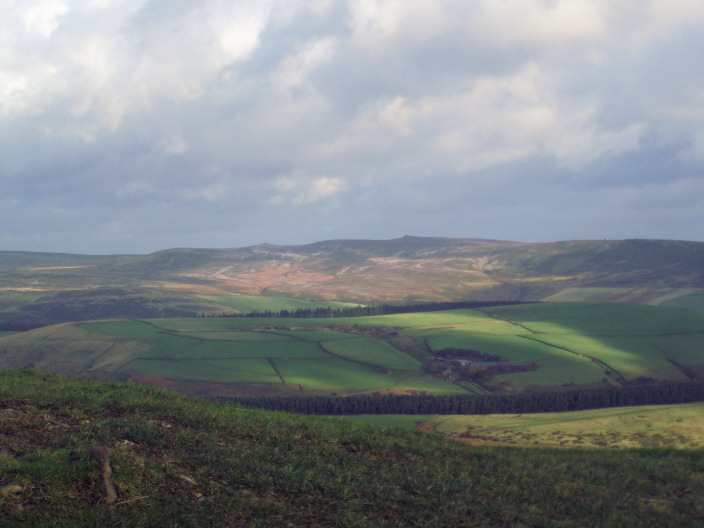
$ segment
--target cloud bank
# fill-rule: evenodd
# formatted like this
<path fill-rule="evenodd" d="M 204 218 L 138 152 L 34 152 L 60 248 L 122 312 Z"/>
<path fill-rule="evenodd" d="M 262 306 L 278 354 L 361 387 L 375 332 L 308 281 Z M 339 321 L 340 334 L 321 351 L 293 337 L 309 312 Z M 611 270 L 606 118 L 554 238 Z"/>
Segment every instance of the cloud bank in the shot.
<path fill-rule="evenodd" d="M 704 4 L 690 0 L 603 1 L 597 0 L 237 0 L 0 0 L 0 223 L 0 248 L 98 253 L 145 252 L 173 246 L 233 247 L 262 242 L 303 243 L 328 238 L 388 238 L 409 234 L 542 241 L 564 239 L 634 237 L 704 240 L 704 85 Z"/>

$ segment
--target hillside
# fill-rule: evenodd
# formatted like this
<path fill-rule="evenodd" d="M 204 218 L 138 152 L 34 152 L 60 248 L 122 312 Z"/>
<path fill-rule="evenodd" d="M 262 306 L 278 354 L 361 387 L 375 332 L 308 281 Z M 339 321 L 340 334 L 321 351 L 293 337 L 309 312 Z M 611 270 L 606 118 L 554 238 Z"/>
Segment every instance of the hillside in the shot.
<path fill-rule="evenodd" d="M 358 303 L 482 300 L 526 301 L 530 300 L 634 302 L 656 304 L 670 303 L 693 307 L 704 307 L 704 243 L 660 240 L 578 241 L 537 244 L 485 240 L 405 237 L 392 240 L 334 240 L 299 246 L 263 245 L 231 249 L 171 249 L 147 255 L 90 257 L 78 255 L 0 252 L 0 321 L 5 327 L 115 317 L 172 317 L 237 310 L 239 295 L 254 295 Z"/>
<path fill-rule="evenodd" d="M 704 402 L 682 404 L 621 407 L 553 413 L 469 415 L 349 415 L 344 418 L 355 422 L 387 427 L 392 426 L 434 432 L 473 445 L 507 445 L 529 447 L 600 448 L 667 448 L 704 449 Z"/>
<path fill-rule="evenodd" d="M 690 309 L 615 303 L 542 303 L 468 309 L 353 317 L 322 318 L 246 317 L 116 320 L 57 324 L 25 332 L 0 336 L 0 368 L 31 368 L 73 376 L 138 381 L 192 394 L 212 396 L 275 396 L 444 394 L 448 395 L 539 392 L 580 388 L 618 387 L 650 381 L 684 382 L 704 379 L 704 312 Z M 469 364 L 487 362 L 483 367 Z"/>
<path fill-rule="evenodd" d="M 580 450 L 474 447 L 442 439 L 437 435 L 359 426 L 339 419 L 312 418 L 245 410 L 183 397 L 161 390 L 127 384 L 87 382 L 30 372 L 6 371 L 0 373 L 0 519 L 2 526 L 272 526 L 399 527 L 403 526 L 552 527 L 696 526 L 704 522 L 702 495 L 704 460 L 702 450 Z"/>

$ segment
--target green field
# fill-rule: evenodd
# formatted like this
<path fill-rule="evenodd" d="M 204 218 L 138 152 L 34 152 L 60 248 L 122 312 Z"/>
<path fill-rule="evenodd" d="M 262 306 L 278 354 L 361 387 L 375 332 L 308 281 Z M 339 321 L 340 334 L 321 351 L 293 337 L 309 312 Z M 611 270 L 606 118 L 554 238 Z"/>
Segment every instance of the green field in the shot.
<path fill-rule="evenodd" d="M 280 341 L 245 341 L 232 342 L 220 341 L 202 341 L 177 355 L 174 359 L 197 359 L 206 361 L 212 359 L 253 359 L 257 358 L 272 359 L 276 358 L 287 359 L 310 359 L 325 358 L 329 356 L 313 342 L 307 342 L 284 340 Z"/>
<path fill-rule="evenodd" d="M 621 448 L 656 448 L 704 449 L 704 402 L 674 405 L 644 406 L 557 413 L 546 413 L 519 415 L 514 414 L 462 416 L 452 415 L 402 415 L 397 416 L 379 415 L 357 415 L 344 417 L 356 422 L 379 426 L 414 429 L 423 424 L 422 429 L 472 443 L 492 443 L 541 447 L 591 448 L 598 447 Z"/>
<path fill-rule="evenodd" d="M 610 303 L 544 303 L 488 308 L 487 311 L 515 324 L 521 324 L 534 333 L 549 333 L 609 336 L 651 336 L 690 332 L 704 332 L 704 316 L 701 311 L 678 308 L 665 309 L 656 306 Z"/>
<path fill-rule="evenodd" d="M 389 369 L 421 371 L 422 363 L 381 340 L 368 337 L 360 337 L 353 339 L 324 342 L 323 348 L 333 354 L 352 361 Z"/>
<path fill-rule="evenodd" d="M 311 330 L 298 329 L 294 331 L 278 330 L 272 330 L 268 333 L 280 336 L 287 336 L 294 339 L 318 342 L 327 342 L 341 340 L 357 339 L 359 337 L 354 334 L 343 332 L 330 331 L 325 329 Z"/>
<path fill-rule="evenodd" d="M 146 377 L 167 380 L 227 383 L 238 386 L 229 388 L 227 393 L 258 394 L 289 392 L 294 388 L 305 393 L 424 392 L 436 394 L 510 392 L 621 384 L 642 378 L 675 381 L 704 378 L 704 312 L 687 309 L 622 304 L 548 303 L 486 308 L 348 318 L 187 318 L 109 321 L 56 325 L 0 338 L 0 367 L 32 367 L 64 373 L 124 378 Z M 442 348 L 466 349 L 520 363 L 535 363 L 537 370 L 494 375 L 489 378 L 458 383 L 441 368 L 432 376 L 429 367 Z"/>
<path fill-rule="evenodd" d="M 687 377 L 680 370 L 667 360 L 664 354 L 652 346 L 652 338 L 614 337 L 601 337 L 597 338 L 586 336 L 562 335 L 558 336 L 540 336 L 546 342 L 567 348 L 577 354 L 594 358 L 602 361 L 626 379 L 631 380 L 641 377 L 656 377 L 652 375 L 657 373 L 657 378 L 675 381 L 686 381 Z"/>
<path fill-rule="evenodd" d="M 309 390 L 331 392 L 359 393 L 370 392 L 402 392 L 417 391 L 435 394 L 447 394 L 468 393 L 465 390 L 455 385 L 419 372 L 414 373 L 383 370 L 370 366 L 351 362 L 339 359 L 322 359 L 318 360 L 304 361 L 287 360 L 276 361 L 277 368 L 286 383 L 300 385 L 304 391 Z"/>
<path fill-rule="evenodd" d="M 702 356 L 702 334 L 692 333 L 693 334 L 673 335 L 651 338 L 648 339 L 650 345 L 675 361 L 682 364 L 691 365 L 703 363 Z"/>
<path fill-rule="evenodd" d="M 176 361 L 143 359 L 139 359 L 129 363 L 119 371 L 149 377 L 189 381 L 233 383 L 260 382 L 279 383 L 280 379 L 268 361 L 264 359 L 255 359 L 235 360 L 217 359 L 205 361 L 201 360 L 182 360 Z"/>
<path fill-rule="evenodd" d="M 691 308 L 695 309 L 704 310 L 704 292 L 700 291 L 695 293 L 694 293 L 670 300 L 662 304 L 664 306 L 678 307 L 685 308 Z"/>
<path fill-rule="evenodd" d="M 69 365 L 84 361 L 79 371 L 155 382 L 210 382 L 237 385 L 246 393 L 256 384 L 255 393 L 268 390 L 275 394 L 296 387 L 297 393 L 328 393 L 355 394 L 369 392 L 425 392 L 435 394 L 452 394 L 473 392 L 458 385 L 434 377 L 424 370 L 420 361 L 392 346 L 383 340 L 359 334 L 330 329 L 320 324 L 319 320 L 268 320 L 232 318 L 199 318 L 139 321 L 135 320 L 60 325 L 34 331 L 34 335 L 48 353 L 41 358 L 40 367 L 67 371 Z"/>

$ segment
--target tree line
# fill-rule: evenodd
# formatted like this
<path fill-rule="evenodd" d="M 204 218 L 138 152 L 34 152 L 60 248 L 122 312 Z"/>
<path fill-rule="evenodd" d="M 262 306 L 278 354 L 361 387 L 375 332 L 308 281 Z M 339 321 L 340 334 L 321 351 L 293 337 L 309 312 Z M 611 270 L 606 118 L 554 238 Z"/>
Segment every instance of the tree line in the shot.
<path fill-rule="evenodd" d="M 411 313 L 481 308 L 486 307 L 526 304 L 526 302 L 508 301 L 459 301 L 457 302 L 442 302 L 395 305 L 390 304 L 370 305 L 361 305 L 345 307 L 304 307 L 293 310 L 282 309 L 278 311 L 262 310 L 256 310 L 244 313 L 201 314 L 200 317 L 231 318 L 326 318 L 357 317 Z"/>
<path fill-rule="evenodd" d="M 496 395 L 369 395 L 343 396 L 229 397 L 216 398 L 221 401 L 244 407 L 307 414 L 331 415 L 370 414 L 510 414 L 571 411 L 615 407 L 661 404 L 674 404 L 704 401 L 704 382 L 663 382 L 619 387 L 609 387 L 546 392 Z"/>

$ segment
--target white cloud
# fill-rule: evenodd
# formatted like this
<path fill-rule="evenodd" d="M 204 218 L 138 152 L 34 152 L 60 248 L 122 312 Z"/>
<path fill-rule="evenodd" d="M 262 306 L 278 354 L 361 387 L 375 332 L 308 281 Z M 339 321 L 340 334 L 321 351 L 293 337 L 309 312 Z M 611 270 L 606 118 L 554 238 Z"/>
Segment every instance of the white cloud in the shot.
<path fill-rule="evenodd" d="M 329 199 L 346 189 L 346 184 L 341 178 L 320 177 L 312 179 L 307 177 L 302 172 L 298 171 L 292 175 L 279 177 L 274 183 L 274 187 L 278 193 L 267 200 L 270 205 L 305 205 Z"/>
<path fill-rule="evenodd" d="M 301 87 L 309 81 L 308 76 L 318 67 L 324 64 L 332 59 L 334 55 L 335 39 L 329 38 L 324 38 L 307 42 L 297 47 L 293 53 L 282 59 L 274 75 L 272 80 L 275 85 L 285 91 Z"/>
<path fill-rule="evenodd" d="M 58 18 L 67 12 L 68 8 L 65 2 L 52 0 L 45 0 L 37 2 L 29 3 L 22 12 L 22 16 L 27 32 L 35 32 L 45 38 L 48 38 L 59 25 Z"/>
<path fill-rule="evenodd" d="M 349 24 L 352 30 L 352 39 L 355 45 L 382 55 L 392 51 L 396 45 L 411 42 L 422 42 L 442 34 L 447 28 L 452 16 L 447 6 L 453 7 L 454 2 L 435 0 L 418 0 L 411 2 L 400 0 L 360 0 L 349 2 Z"/>
<path fill-rule="evenodd" d="M 609 28 L 605 16 L 608 3 L 591 0 L 483 0 L 477 18 L 471 22 L 472 31 L 478 31 L 484 39 L 504 45 L 523 44 L 556 45 L 600 39 L 606 36 Z"/>
<path fill-rule="evenodd" d="M 237 3 L 225 2 L 226 9 L 222 9 L 223 4 L 215 4 L 210 20 L 224 55 L 220 59 L 221 65 L 236 61 L 241 61 L 247 59 L 259 44 L 261 33 L 268 17 L 269 6 L 262 2 L 241 2 Z"/>

